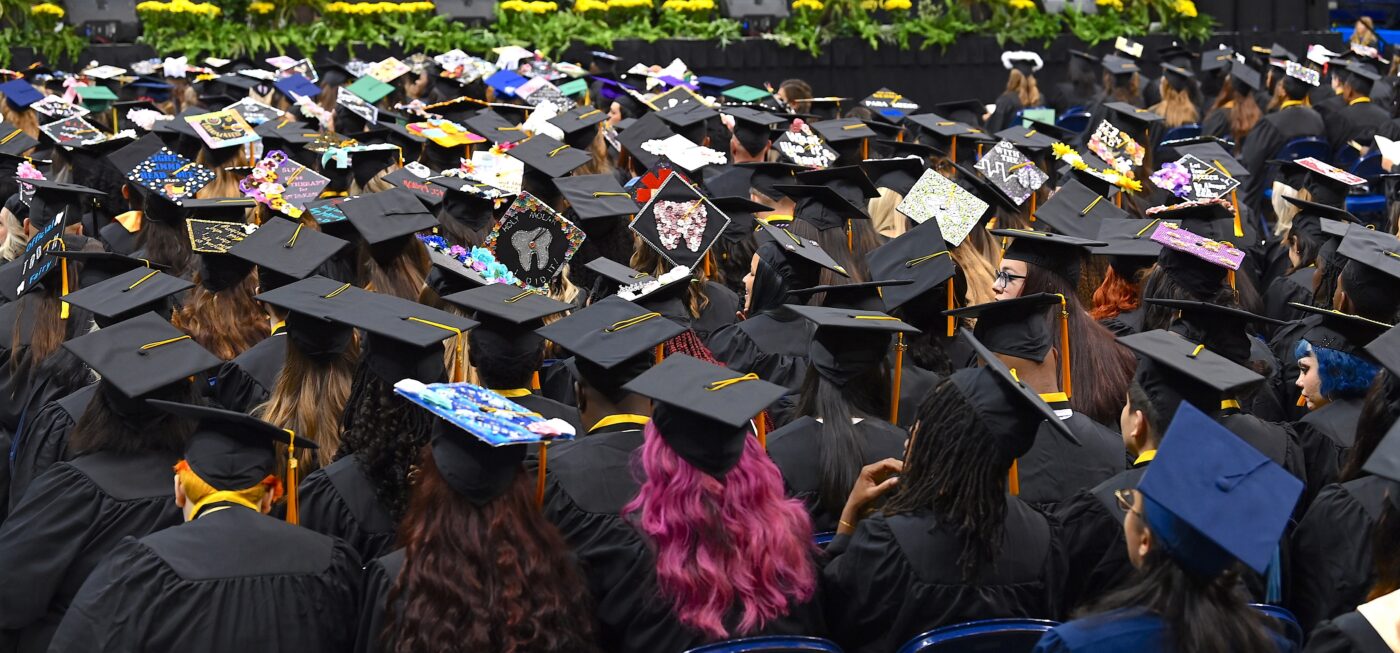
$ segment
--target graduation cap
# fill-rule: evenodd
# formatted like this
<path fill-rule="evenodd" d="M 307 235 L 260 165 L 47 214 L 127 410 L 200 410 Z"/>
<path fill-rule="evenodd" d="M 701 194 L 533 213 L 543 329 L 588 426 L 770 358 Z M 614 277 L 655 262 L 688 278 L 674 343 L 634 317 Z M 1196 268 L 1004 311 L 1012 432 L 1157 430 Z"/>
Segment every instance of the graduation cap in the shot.
<path fill-rule="evenodd" d="M 435 227 L 439 223 L 411 191 L 396 187 L 384 191 L 348 200 L 338 205 L 359 234 L 371 245 L 378 244 Z"/>
<path fill-rule="evenodd" d="M 0 92 L 13 107 L 23 109 L 43 99 L 44 95 L 24 79 L 13 79 L 0 85 Z"/>
<path fill-rule="evenodd" d="M 572 258 L 585 238 L 584 232 L 548 205 L 527 192 L 521 192 L 489 234 L 485 247 L 493 252 L 497 260 L 528 287 L 545 288 Z"/>
<path fill-rule="evenodd" d="M 316 98 L 321 92 L 320 87 L 304 76 L 298 73 L 294 73 L 280 78 L 274 82 L 274 87 L 294 103 L 301 97 Z"/>
<path fill-rule="evenodd" d="M 580 220 L 587 220 L 623 216 L 630 216 L 638 212 L 641 207 L 622 187 L 613 175 L 605 173 L 556 178 L 554 183 L 559 192 L 567 199 Z"/>
<path fill-rule="evenodd" d="M 1301 170 L 1305 175 L 1308 189 L 1312 195 L 1312 201 L 1324 204 L 1341 207 L 1352 188 L 1366 183 L 1365 179 L 1312 157 L 1281 162 L 1293 169 Z"/>
<path fill-rule="evenodd" d="M 790 163 L 778 162 L 747 162 L 734 165 L 739 168 L 745 168 L 753 171 L 749 182 L 751 189 L 768 198 L 779 199 L 785 194 L 776 187 L 790 183 L 795 179 L 795 173 L 807 169 L 802 166 Z"/>
<path fill-rule="evenodd" d="M 1236 61 L 1234 51 L 1226 48 L 1207 51 L 1202 54 L 1200 69 L 1202 72 L 1226 68 L 1230 66 Z"/>
<path fill-rule="evenodd" d="M 31 137 L 18 127 L 0 120 L 0 152 L 7 155 L 18 156 L 40 144 L 39 141 Z"/>
<path fill-rule="evenodd" d="M 766 90 L 754 87 L 750 85 L 739 85 L 724 90 L 721 94 L 722 96 L 736 101 L 742 103 L 755 104 L 772 97 L 772 93 Z"/>
<path fill-rule="evenodd" d="M 191 198 L 215 178 L 214 171 L 186 158 L 166 147 L 159 137 L 153 134 L 148 134 L 107 155 L 106 159 L 147 197 L 157 195 L 178 205 L 187 198 Z"/>
<path fill-rule="evenodd" d="M 1175 281 L 1189 292 L 1198 297 L 1211 297 L 1234 271 L 1238 270 L 1246 253 L 1227 242 L 1213 240 L 1197 234 L 1173 221 L 1170 212 L 1158 212 L 1148 215 L 1164 220 L 1153 228 L 1151 239 L 1165 246 L 1159 256 L 1157 265 Z M 1209 205 L 1199 205 L 1189 211 L 1211 210 Z"/>
<path fill-rule="evenodd" d="M 543 325 L 543 319 L 573 309 L 572 304 L 556 300 L 539 291 L 525 289 L 509 284 L 490 284 L 443 296 L 444 300 L 463 307 L 473 312 L 473 317 L 482 322 L 484 326 L 498 329 L 510 329 L 526 332 Z"/>
<path fill-rule="evenodd" d="M 338 298 L 342 293 L 336 293 L 346 284 L 321 276 L 311 276 L 299 281 L 294 281 L 271 290 L 264 290 L 253 298 L 259 301 L 286 311 L 286 333 L 289 340 L 302 354 L 318 360 L 341 355 L 353 340 L 355 335 L 355 328 L 326 318 L 342 308 Z M 262 287 L 267 288 L 267 281 L 260 280 Z"/>
<path fill-rule="evenodd" d="M 1204 410 L 1217 411 L 1222 397 L 1234 395 L 1243 390 L 1264 381 L 1263 377 L 1251 369 L 1238 364 L 1198 343 L 1166 330 L 1159 329 L 1121 337 L 1117 341 L 1137 353 L 1139 361 L 1134 380 L 1143 390 L 1162 415 L 1173 413 L 1182 402 L 1190 403 Z"/>
<path fill-rule="evenodd" d="M 517 124 L 509 121 L 491 108 L 484 108 L 462 121 L 471 131 L 482 136 L 494 143 L 513 143 L 524 139 L 530 136 Z"/>
<path fill-rule="evenodd" d="M 1354 85 L 1364 88 L 1368 88 L 1373 84 L 1381 79 L 1382 75 L 1370 66 L 1363 63 L 1355 62 L 1349 62 L 1344 69 L 1348 74 L 1349 82 Z"/>
<path fill-rule="evenodd" d="M 1244 309 L 1199 301 L 1147 298 L 1146 303 L 1167 307 L 1179 312 L 1173 320 L 1169 330 L 1203 346 L 1242 366 L 1248 366 L 1251 355 L 1251 343 L 1248 331 L 1251 324 L 1282 325 L 1286 322 L 1248 312 Z"/>
<path fill-rule="evenodd" d="M 968 329 L 962 328 L 958 330 L 984 364 L 980 367 L 958 370 L 948 378 L 979 418 L 988 433 L 994 437 L 1007 460 L 1019 458 L 1031 449 L 1041 423 L 1046 423 L 1061 436 L 1077 445 L 1081 442 L 1035 390 L 1019 380 L 1003 362 L 999 359 Z"/>
<path fill-rule="evenodd" d="M 80 103 L 86 108 L 93 111 L 104 111 L 119 98 L 108 86 L 98 85 L 91 86 L 80 86 L 76 88 Z"/>
<path fill-rule="evenodd" d="M 920 330 L 883 312 L 839 307 L 785 305 L 789 311 L 813 323 L 816 327 L 816 333 L 808 347 L 808 361 L 819 375 L 836 386 L 843 388 L 883 362 L 889 351 L 892 337 L 896 334 L 917 334 Z M 891 397 L 899 397 L 898 376 Z"/>
<path fill-rule="evenodd" d="M 1284 194 L 1283 198 L 1299 210 L 1290 224 L 1290 232 L 1311 240 L 1320 242 L 1327 237 L 1345 238 L 1350 224 L 1363 224 L 1361 220 L 1343 209 L 1290 196 Z M 1368 258 L 1363 254 L 1364 248 L 1351 249 L 1352 254 Z M 1360 245 L 1361 241 L 1353 241 L 1353 247 Z M 1386 239 L 1377 239 L 1379 244 L 1384 244 Z M 1400 241 L 1394 244 L 1400 251 Z"/>
<path fill-rule="evenodd" d="M 605 257 L 600 256 L 588 262 L 585 267 L 603 279 L 607 280 L 619 288 L 648 282 L 654 279 L 652 275 L 641 272 Z"/>
<path fill-rule="evenodd" d="M 92 313 L 99 327 L 105 328 L 139 314 L 149 312 L 165 313 L 167 306 L 165 301 L 168 297 L 192 288 L 194 283 L 157 270 L 142 266 L 133 268 L 92 285 L 86 285 L 81 289 L 64 296 L 64 301 Z"/>
<path fill-rule="evenodd" d="M 897 207 L 898 212 L 919 223 L 931 220 L 936 221 L 945 240 L 954 247 L 961 244 L 986 214 L 990 204 L 933 169 L 925 171 Z"/>
<path fill-rule="evenodd" d="M 679 175 L 673 175 L 667 177 L 660 188 L 654 191 L 648 203 L 639 210 L 630 227 L 641 239 L 674 265 L 694 268 L 727 227 L 731 219 Z"/>
<path fill-rule="evenodd" d="M 828 143 L 839 148 L 842 144 L 858 140 L 877 137 L 876 132 L 858 118 L 842 118 L 816 122 L 811 125 L 814 131 Z"/>
<path fill-rule="evenodd" d="M 617 138 L 622 147 L 634 158 L 645 167 L 649 169 L 655 168 L 662 161 L 661 157 L 645 150 L 642 145 L 647 142 L 655 140 L 666 140 L 675 134 L 661 117 L 653 112 L 638 118 L 634 123 L 618 134 Z"/>
<path fill-rule="evenodd" d="M 1238 61 L 1231 62 L 1230 75 L 1233 81 L 1237 82 L 1238 85 L 1253 91 L 1258 91 L 1262 85 L 1262 78 L 1260 72 L 1251 67 Z"/>
<path fill-rule="evenodd" d="M 580 377 L 596 389 L 613 394 L 652 365 L 654 358 L 651 353 L 654 348 L 684 332 L 685 327 L 641 306 L 615 296 L 608 296 L 540 329 L 536 332 L 574 354 L 576 367 Z"/>
<path fill-rule="evenodd" d="M 785 387 L 758 379 L 755 375 L 741 375 L 724 367 L 683 354 L 675 354 L 623 386 L 626 391 L 648 397 L 654 401 L 653 422 L 663 441 L 685 461 L 706 474 L 720 478 L 737 465 L 742 456 L 749 433 L 749 421 L 787 392 Z"/>
<path fill-rule="evenodd" d="M 656 112 L 659 117 L 672 127 L 674 131 L 697 145 L 703 145 L 706 137 L 709 120 L 715 118 L 719 115 L 715 110 L 705 105 L 697 103 L 688 103 L 667 108 Z"/>
<path fill-rule="evenodd" d="M 1156 456 L 1137 487 L 1143 498 L 1143 515 L 1156 541 L 1180 566 L 1201 577 L 1214 578 L 1239 561 L 1259 573 L 1265 573 L 1304 486 L 1302 482 L 1200 410 L 1188 405 L 1176 409 Z"/>
<path fill-rule="evenodd" d="M 65 342 L 63 347 L 87 364 L 115 389 L 128 398 L 137 398 L 220 365 L 223 361 L 203 348 L 190 337 L 154 313 L 146 313 Z"/>
<path fill-rule="evenodd" d="M 1000 194 L 1011 201 L 1009 208 L 1018 208 L 1034 196 L 1035 192 L 1049 180 L 1049 176 L 1008 141 L 1000 141 L 978 160 L 975 167 Z"/>
<path fill-rule="evenodd" d="M 1040 231 L 1021 229 L 995 229 L 990 232 L 996 236 L 1010 237 L 1014 239 L 1002 254 L 1004 259 L 1017 260 L 1036 265 L 1069 281 L 1072 287 L 1077 284 L 1081 263 L 1089 253 L 1089 248 L 1105 246 L 1105 242 Z"/>
<path fill-rule="evenodd" d="M 369 369 L 386 381 L 395 382 L 405 378 L 435 380 L 443 374 L 443 352 L 438 343 L 453 337 L 457 355 L 451 377 L 461 377 L 465 372 L 456 365 L 464 365 L 464 334 L 479 325 L 476 321 L 391 295 L 367 291 L 347 284 L 326 294 L 325 299 L 339 299 L 324 317 L 368 333 L 365 356 Z"/>
<path fill-rule="evenodd" d="M 776 189 L 797 201 L 794 210 L 794 217 L 810 224 L 821 231 L 846 227 L 849 219 L 870 219 L 864 208 L 851 203 L 850 199 L 828 186 L 820 185 L 776 185 Z"/>
<path fill-rule="evenodd" d="M 1074 134 L 1066 134 L 1064 129 L 1036 122 L 1033 126 L 1013 125 L 994 134 L 995 137 L 1009 142 L 1026 153 L 1034 155 L 1050 150 L 1056 142 L 1073 140 Z"/>
<path fill-rule="evenodd" d="M 982 117 L 986 112 L 986 105 L 976 98 L 937 103 L 933 107 L 938 115 L 946 116 L 953 121 L 959 121 L 974 127 L 980 127 L 983 123 Z"/>
<path fill-rule="evenodd" d="M 598 131 L 596 126 L 607 120 L 607 114 L 603 110 L 585 106 L 575 108 L 548 120 L 549 123 L 559 128 L 564 134 L 564 141 L 572 147 L 585 151 L 593 141 Z"/>
<path fill-rule="evenodd" d="M 791 296 L 811 302 L 815 296 L 822 295 L 822 300 L 815 305 L 830 308 L 840 308 L 879 312 L 883 311 L 882 296 L 886 289 L 912 285 L 914 281 L 907 279 L 887 279 L 872 281 L 825 285 L 821 285 L 790 291 Z"/>
<path fill-rule="evenodd" d="M 1163 77 L 1167 82 L 1170 87 L 1178 91 L 1183 91 L 1188 88 L 1195 75 L 1190 69 L 1168 63 L 1162 63 Z"/>
<path fill-rule="evenodd" d="M 1289 301 L 1289 306 L 1305 313 L 1315 314 L 1321 316 L 1321 322 L 1311 325 L 1302 337 L 1314 346 L 1350 354 L 1370 358 L 1365 347 L 1394 325 L 1327 308 L 1321 308 Z"/>
<path fill-rule="evenodd" d="M 869 253 L 866 258 L 870 273 L 874 278 L 911 281 L 910 285 L 892 286 L 881 291 L 880 295 L 886 311 L 892 311 L 925 295 L 952 278 L 956 269 L 937 222 L 930 220 L 887 242 Z M 954 293 L 949 283 L 948 302 L 950 309 L 955 307 Z"/>
<path fill-rule="evenodd" d="M 838 158 L 838 152 L 825 142 L 823 138 L 814 131 L 811 126 L 804 123 L 800 128 L 790 128 L 785 130 L 774 139 L 772 147 L 776 152 L 781 163 L 798 166 L 802 168 L 823 168 L 833 164 Z"/>
<path fill-rule="evenodd" d="M 1392 282 L 1396 279 L 1400 279 L 1400 240 L 1393 235 L 1380 231 L 1368 229 L 1349 229 L 1337 250 L 1338 254 L 1372 269 L 1389 276 Z"/>
<path fill-rule="evenodd" d="M 546 135 L 537 133 L 522 141 L 517 142 L 516 146 L 506 152 L 511 156 L 521 161 L 529 167 L 539 171 L 551 178 L 563 177 L 578 168 L 588 163 L 591 159 L 590 155 L 585 151 L 574 148 Z"/>
<path fill-rule="evenodd" d="M 1400 428 L 1393 424 L 1385 435 L 1377 445 L 1362 467 L 1364 472 L 1395 482 L 1400 482 L 1400 434 Z M 1392 506 L 1400 507 L 1400 496 L 1391 491 L 1388 496 Z"/>
<path fill-rule="evenodd" d="M 184 460 L 192 472 L 216 491 L 229 492 L 244 490 L 259 484 L 278 470 L 279 461 L 275 444 L 288 446 L 286 466 L 287 474 L 287 522 L 297 523 L 296 499 L 297 469 L 296 453 L 298 449 L 315 450 L 319 448 L 315 442 L 296 436 L 292 430 L 282 428 L 240 412 L 160 400 L 147 400 L 146 404 L 154 409 L 197 422 L 185 446 Z M 194 506 L 194 515 L 220 496 L 217 492 Z"/>
<path fill-rule="evenodd" d="M 433 183 L 429 180 L 419 176 L 412 170 L 408 168 L 401 168 L 384 176 L 383 179 L 395 187 L 407 190 L 423 203 L 428 209 L 435 209 L 441 205 L 447 192 L 447 186 Z"/>
<path fill-rule="evenodd" d="M 432 266 L 428 273 L 426 284 L 438 293 L 440 297 L 464 290 L 487 285 L 493 283 L 464 262 L 450 254 L 445 250 L 429 245 L 427 248 Z"/>
<path fill-rule="evenodd" d="M 730 107 L 723 111 L 734 119 L 733 134 L 750 154 L 760 152 L 771 140 L 771 134 L 774 128 L 784 122 L 783 118 L 775 114 L 750 107 Z"/>
<path fill-rule="evenodd" d="M 944 315 L 957 318 L 976 318 L 977 322 L 973 332 L 980 342 L 994 353 L 1042 363 L 1052 348 L 1053 336 L 1048 327 L 1047 310 L 1052 306 L 1061 306 L 1064 301 L 1059 295 L 1048 293 L 1036 293 L 1007 299 L 945 311 Z M 1063 365 L 1068 373 L 1068 357 L 1066 352 L 1061 352 Z"/>
<path fill-rule="evenodd" d="M 861 106 L 867 107 L 888 120 L 897 121 L 919 110 L 919 105 L 902 95 L 887 88 L 883 87 L 860 102 Z"/>
<path fill-rule="evenodd" d="M 1073 179 L 1068 179 L 1050 199 L 1036 210 L 1034 217 L 1058 233 L 1083 239 L 1104 241 L 1101 229 L 1107 222 L 1130 218 L 1129 214 L 1093 190 Z M 1142 237 L 1150 242 L 1150 231 Z M 1095 252 L 1102 254 L 1102 249 Z"/>
<path fill-rule="evenodd" d="M 402 155 L 401 149 L 395 146 L 381 144 L 375 145 L 357 146 L 350 151 L 350 167 L 354 181 L 361 187 L 365 186 L 375 175 L 398 162 Z"/>
<path fill-rule="evenodd" d="M 1140 72 L 1140 69 L 1136 62 L 1130 59 L 1112 54 L 1108 54 L 1103 56 L 1100 62 L 1103 68 L 1111 74 L 1117 76 L 1124 76 Z"/>
<path fill-rule="evenodd" d="M 307 277 L 347 246 L 348 242 L 306 227 L 300 223 L 281 218 L 271 218 L 252 233 L 229 249 L 228 253 L 260 267 L 259 284 L 263 290 L 271 290 Z"/>
<path fill-rule="evenodd" d="M 878 188 L 887 188 L 901 195 L 907 195 L 927 167 L 926 160 L 922 158 L 908 157 L 886 159 L 874 159 L 862 161 L 859 165 L 874 185 Z"/>
<path fill-rule="evenodd" d="M 1123 278 L 1133 279 L 1137 272 L 1154 264 L 1158 258 L 1163 246 L 1150 238 L 1161 219 L 1114 219 L 1104 221 L 1100 224 L 1097 239 L 1109 244 L 1095 250 L 1095 254 L 1109 257 L 1110 264 Z M 1047 221 L 1054 228 L 1053 224 Z"/>
<path fill-rule="evenodd" d="M 803 261 L 810 264 L 834 271 L 843 276 L 849 276 L 848 272 L 840 265 L 814 240 L 798 236 L 788 229 L 766 220 L 757 220 L 757 223 L 764 234 L 775 242 L 782 248 L 789 262 L 799 264 Z"/>

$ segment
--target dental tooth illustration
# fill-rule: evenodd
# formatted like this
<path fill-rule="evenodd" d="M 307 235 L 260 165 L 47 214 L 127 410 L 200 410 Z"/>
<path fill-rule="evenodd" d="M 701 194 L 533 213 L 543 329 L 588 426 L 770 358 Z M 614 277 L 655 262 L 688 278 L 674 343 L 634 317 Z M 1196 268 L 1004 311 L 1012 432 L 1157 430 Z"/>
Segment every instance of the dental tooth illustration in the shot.
<path fill-rule="evenodd" d="M 511 243 L 518 255 L 521 267 L 526 271 L 537 270 L 545 270 L 549 264 L 549 251 L 553 236 L 552 232 L 543 226 L 532 230 L 518 232 L 511 236 Z"/>

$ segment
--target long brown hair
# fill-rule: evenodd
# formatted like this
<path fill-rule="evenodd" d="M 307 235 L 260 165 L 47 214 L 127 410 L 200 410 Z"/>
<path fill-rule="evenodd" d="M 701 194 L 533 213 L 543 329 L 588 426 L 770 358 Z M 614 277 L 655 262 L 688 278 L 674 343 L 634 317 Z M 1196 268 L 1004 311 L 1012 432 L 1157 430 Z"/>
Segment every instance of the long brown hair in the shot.
<path fill-rule="evenodd" d="M 596 130 L 594 138 L 590 141 L 586 150 L 590 157 L 590 161 L 574 171 L 573 175 L 577 176 L 606 173 L 612 173 L 616 167 L 609 157 L 606 141 L 602 130 L 603 122 L 594 127 Z"/>
<path fill-rule="evenodd" d="M 1252 130 L 1262 116 L 1262 112 L 1251 92 L 1237 90 L 1233 81 L 1228 81 L 1223 86 L 1219 95 L 1213 105 L 1211 109 L 1230 109 L 1229 125 L 1231 134 L 1239 149 L 1245 138 Z"/>
<path fill-rule="evenodd" d="M 1140 101 L 1140 77 L 1138 73 L 1132 73 L 1127 83 L 1121 84 L 1115 83 L 1115 76 L 1105 70 L 1103 81 L 1105 101 L 1119 101 L 1131 104 Z"/>
<path fill-rule="evenodd" d="M 23 131 L 26 135 L 36 139 L 40 138 L 39 121 L 34 111 L 30 108 L 16 109 L 10 106 L 8 102 L 2 102 L 0 106 L 0 117 L 4 117 L 4 121 Z"/>
<path fill-rule="evenodd" d="M 60 276 L 65 271 L 56 270 L 49 273 L 48 278 L 41 287 L 20 297 L 17 301 L 17 308 L 11 341 L 8 345 L 11 353 L 9 363 L 10 375 L 23 378 L 37 370 L 40 364 L 57 352 L 64 342 L 87 331 L 91 324 L 91 315 L 69 304 L 67 320 L 63 317 L 62 288 Z M 65 266 L 69 283 L 68 292 L 79 290 L 79 264 L 61 258 L 56 265 Z M 68 237 L 63 242 L 70 248 L 79 240 L 83 240 L 81 251 L 100 251 L 103 247 L 96 241 Z M 18 326 L 32 314 L 32 324 L 27 331 L 27 347 L 25 342 L 26 330 Z M 22 400 L 22 396 L 9 399 Z"/>
<path fill-rule="evenodd" d="M 543 517 L 534 502 L 532 477 L 520 473 L 504 494 L 479 507 L 448 486 L 427 449 L 419 463 L 419 478 L 398 531 L 399 543 L 404 548 L 404 563 L 387 597 L 385 630 L 380 634 L 383 651 L 394 653 L 443 653 L 459 651 L 493 651 L 503 653 L 585 653 L 596 650 L 592 640 L 592 612 L 584 600 L 588 592 L 561 533 Z"/>
<path fill-rule="evenodd" d="M 642 242 L 640 238 L 634 235 L 635 248 L 628 265 L 638 271 L 657 277 L 671 270 L 673 266 L 651 247 Z M 690 271 L 694 280 L 686 290 L 686 302 L 688 311 L 692 318 L 699 318 L 701 314 L 709 305 L 709 299 L 703 282 L 710 280 L 706 273 L 704 259 Z M 707 251 L 706 257 L 712 255 Z"/>
<path fill-rule="evenodd" d="M 358 345 L 353 341 L 338 355 L 320 361 L 307 355 L 289 338 L 285 362 L 277 377 L 268 399 L 252 411 L 256 417 L 280 427 L 293 430 L 297 435 L 315 442 L 319 448 L 316 452 L 302 450 L 299 457 L 305 473 L 330 464 L 340 444 L 341 420 L 359 355 Z"/>
<path fill-rule="evenodd" d="M 240 282 L 217 292 L 209 289 L 202 283 L 203 271 L 197 271 L 194 277 L 195 285 L 186 301 L 173 316 L 172 323 L 189 334 L 199 344 L 221 359 L 231 360 L 268 336 L 269 330 L 265 312 L 254 299 L 258 283 L 256 273 L 250 273 Z"/>
<path fill-rule="evenodd" d="M 1009 71 L 1007 84 L 1003 93 L 1015 94 L 1023 107 L 1036 107 L 1042 105 L 1042 97 L 1034 76 L 1026 74 L 1019 70 L 1014 68 Z"/>
<path fill-rule="evenodd" d="M 1199 118 L 1199 113 L 1187 90 L 1183 89 L 1179 90 L 1171 86 L 1165 76 L 1159 81 L 1161 101 L 1149 109 L 1162 116 L 1166 127 L 1171 128 L 1198 122 Z"/>
<path fill-rule="evenodd" d="M 360 253 L 360 286 L 373 291 L 392 295 L 413 301 L 417 301 L 426 282 L 427 273 L 431 266 L 431 260 L 424 245 L 415 237 L 411 235 L 371 245 L 362 243 Z"/>

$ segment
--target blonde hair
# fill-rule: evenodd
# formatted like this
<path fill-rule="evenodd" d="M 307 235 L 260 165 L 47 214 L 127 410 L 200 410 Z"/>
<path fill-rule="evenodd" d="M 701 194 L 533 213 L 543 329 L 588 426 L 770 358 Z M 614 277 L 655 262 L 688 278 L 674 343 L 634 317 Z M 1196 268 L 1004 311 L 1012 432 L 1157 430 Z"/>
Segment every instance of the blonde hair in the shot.
<path fill-rule="evenodd" d="M 578 176 L 613 172 L 615 167 L 608 155 L 606 141 L 603 135 L 602 126 L 603 122 L 596 126 L 595 136 L 590 142 L 586 150 L 590 157 L 590 161 L 576 170 L 573 174 Z"/>
<path fill-rule="evenodd" d="M 173 468 L 182 489 L 188 501 L 195 504 L 218 491 L 197 475 L 190 467 L 187 460 L 181 459 Z M 280 497 L 283 485 L 275 475 L 269 475 L 261 481 L 250 487 L 234 491 L 226 491 L 254 506 L 258 506 L 270 491 L 274 500 Z"/>
<path fill-rule="evenodd" d="M 1009 73 L 1005 93 L 1015 93 L 1023 107 L 1035 107 L 1042 104 L 1042 100 L 1037 83 L 1033 75 L 1028 75 L 1019 70 L 1013 68 Z"/>
<path fill-rule="evenodd" d="M 40 139 L 39 121 L 34 111 L 28 108 L 16 109 L 12 108 L 8 102 L 0 102 L 0 114 L 6 122 L 10 123 L 32 138 Z M 5 97 L 0 93 L 0 98 Z"/>
<path fill-rule="evenodd" d="M 393 184 L 385 180 L 385 177 L 403 167 L 397 163 L 393 163 L 377 173 L 362 186 L 352 177 L 347 194 L 351 196 L 382 192 L 394 188 Z"/>
<path fill-rule="evenodd" d="M 959 245 L 950 249 L 949 252 L 958 270 L 962 272 L 966 287 L 965 295 L 966 305 L 975 305 L 996 301 L 996 295 L 993 289 L 993 280 L 997 271 L 992 259 L 987 258 L 981 251 L 972 234 Z M 989 236 L 985 230 L 974 229 L 973 233 L 981 232 Z"/>
<path fill-rule="evenodd" d="M 1173 88 L 1167 81 L 1165 75 L 1159 82 L 1161 101 L 1149 109 L 1164 118 L 1165 127 L 1173 128 L 1198 122 L 1199 116 L 1196 106 L 1186 91 Z"/>
<path fill-rule="evenodd" d="M 903 195 L 889 188 L 879 188 L 879 196 L 868 201 L 867 207 L 872 225 L 881 236 L 892 239 L 904 234 L 908 229 L 909 219 L 895 209 L 903 199 Z"/>
<path fill-rule="evenodd" d="M 709 305 L 709 299 L 704 290 L 704 283 L 710 280 L 711 273 L 706 270 L 715 266 L 706 264 L 712 254 L 712 250 L 706 252 L 705 257 L 691 270 L 692 281 L 686 291 L 687 309 L 692 318 L 699 318 L 701 314 Z M 634 251 L 629 263 L 636 271 L 659 277 L 669 271 L 674 267 L 660 254 L 634 233 L 633 235 Z"/>
<path fill-rule="evenodd" d="M 278 374 L 269 398 L 251 411 L 254 416 L 279 427 L 288 429 L 318 445 L 317 450 L 302 449 L 297 452 L 304 472 L 329 465 L 334 459 L 340 443 L 342 414 L 350 394 L 350 389 L 359 354 L 358 346 L 353 339 L 340 354 L 323 363 L 314 360 L 289 341 L 285 364 Z"/>
<path fill-rule="evenodd" d="M 245 147 L 237 146 L 239 151 L 229 159 L 221 162 L 215 161 L 212 154 L 207 148 L 201 147 L 196 157 L 196 162 L 214 170 L 215 178 L 208 184 L 196 192 L 195 197 L 199 199 L 210 199 L 242 197 L 242 193 L 238 186 L 241 176 L 229 169 L 251 165 L 251 160 Z"/>

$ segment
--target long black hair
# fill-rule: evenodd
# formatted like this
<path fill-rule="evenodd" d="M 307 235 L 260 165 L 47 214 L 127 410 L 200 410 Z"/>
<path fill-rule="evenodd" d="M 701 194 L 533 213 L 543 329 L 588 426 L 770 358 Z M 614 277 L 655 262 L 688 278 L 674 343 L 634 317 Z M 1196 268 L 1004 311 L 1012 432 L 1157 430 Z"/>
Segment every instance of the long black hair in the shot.
<path fill-rule="evenodd" d="M 904 514 L 932 511 L 940 522 L 954 527 L 963 544 L 958 560 L 965 580 L 972 581 L 994 561 L 1005 534 L 1007 472 L 1012 461 L 952 381 L 945 379 L 936 385 L 922 401 L 897 490 L 882 509 L 887 514 Z"/>
<path fill-rule="evenodd" d="M 1146 610 L 1159 616 L 1167 625 L 1165 632 L 1172 642 L 1164 650 L 1187 651 L 1273 651 L 1276 646 L 1268 631 L 1277 623 L 1249 606 L 1239 586 L 1240 576 L 1234 569 L 1208 578 L 1185 570 L 1158 547 L 1148 553 L 1130 585 L 1108 594 L 1084 610 L 1081 617 L 1122 609 Z"/>
<path fill-rule="evenodd" d="M 393 392 L 392 385 L 371 370 L 366 356 L 356 370 L 342 420 L 343 433 L 336 460 L 351 455 L 373 486 L 377 498 L 393 519 L 398 520 L 407 506 L 412 474 L 421 449 L 428 442 L 432 424 L 429 414 Z"/>
<path fill-rule="evenodd" d="M 821 419 L 818 446 L 820 477 L 818 492 L 818 506 L 823 511 L 839 515 L 860 472 L 865 456 L 863 438 L 852 422 L 853 418 L 878 419 L 887 412 L 889 392 L 885 366 L 881 363 L 865 371 L 842 387 L 825 378 L 809 364 L 797 406 L 797 414 Z"/>
<path fill-rule="evenodd" d="M 1367 475 L 1362 471 L 1362 467 L 1386 435 L 1391 427 L 1400 416 L 1400 382 L 1387 368 L 1381 368 L 1365 397 L 1357 422 L 1354 441 L 1343 469 L 1339 475 L 1338 482 L 1346 482 Z"/>
<path fill-rule="evenodd" d="M 150 408 L 143 401 L 149 398 L 192 404 L 201 403 L 194 383 L 187 380 L 181 380 L 134 399 L 124 395 L 107 381 L 101 380 L 98 385 L 94 398 L 78 419 L 69 436 L 68 446 L 71 456 L 100 452 L 131 454 L 146 452 L 162 452 L 177 453 L 183 451 L 187 440 L 195 428 L 195 421 Z"/>

